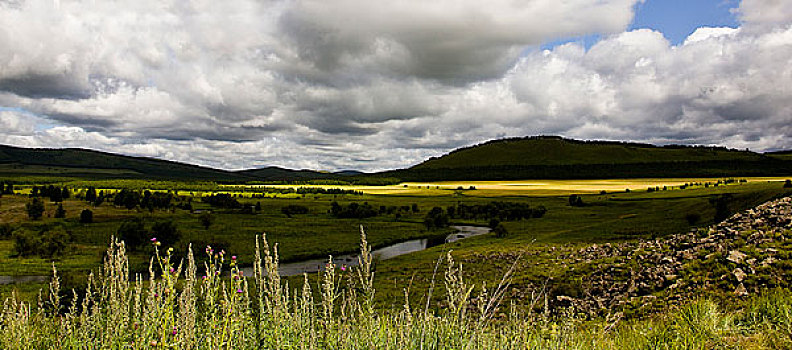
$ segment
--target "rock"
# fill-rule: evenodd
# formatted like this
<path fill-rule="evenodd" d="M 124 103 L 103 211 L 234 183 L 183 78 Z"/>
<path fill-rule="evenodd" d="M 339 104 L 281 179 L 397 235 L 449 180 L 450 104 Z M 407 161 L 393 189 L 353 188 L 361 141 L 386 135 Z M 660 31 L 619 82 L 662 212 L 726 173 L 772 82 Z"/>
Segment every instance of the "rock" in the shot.
<path fill-rule="evenodd" d="M 765 266 L 773 265 L 771 264 L 775 263 L 776 259 L 772 257 L 768 257 L 768 258 L 764 260 L 761 264 L 761 265 L 767 267 Z"/>
<path fill-rule="evenodd" d="M 736 268 L 733 272 L 733 274 L 736 278 L 738 282 L 742 282 L 745 278 L 747 275 L 742 269 L 738 268 Z"/>
<path fill-rule="evenodd" d="M 743 283 L 740 283 L 736 289 L 734 290 L 734 294 L 737 296 L 747 296 L 748 294 L 748 292 L 745 287 Z"/>
<path fill-rule="evenodd" d="M 737 264 L 739 264 L 744 260 L 747 255 L 741 252 L 736 250 L 733 250 L 729 252 L 729 254 L 726 260 L 733 262 Z"/>
<path fill-rule="evenodd" d="M 560 295 L 556 297 L 556 299 L 557 301 L 563 303 L 570 303 L 574 302 L 574 298 L 568 296 Z"/>

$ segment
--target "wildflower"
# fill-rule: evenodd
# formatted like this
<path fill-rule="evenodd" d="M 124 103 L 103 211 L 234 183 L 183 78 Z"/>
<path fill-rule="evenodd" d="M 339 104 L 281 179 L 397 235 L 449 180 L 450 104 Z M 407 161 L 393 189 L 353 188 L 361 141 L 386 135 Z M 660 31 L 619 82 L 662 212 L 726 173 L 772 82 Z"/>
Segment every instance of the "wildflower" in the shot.
<path fill-rule="evenodd" d="M 151 340 L 149 344 L 150 346 L 155 347 L 156 347 L 158 343 L 157 342 L 156 340 Z"/>
<path fill-rule="evenodd" d="M 174 273 L 175 271 L 176 270 L 172 267 L 169 269 L 170 273 Z"/>
<path fill-rule="evenodd" d="M 231 260 L 236 260 L 237 258 L 235 255 L 231 257 Z"/>
<path fill-rule="evenodd" d="M 152 242 L 157 242 L 157 238 L 155 237 L 154 237 L 149 240 Z"/>
<path fill-rule="evenodd" d="M 346 271 L 347 267 L 346 265 L 342 265 L 341 269 L 342 271 Z"/>
<path fill-rule="evenodd" d="M 243 293 L 243 291 L 240 287 L 240 289 L 237 289 L 237 293 Z"/>
<path fill-rule="evenodd" d="M 160 296 L 159 295 L 158 293 L 154 293 L 154 297 L 156 298 Z"/>

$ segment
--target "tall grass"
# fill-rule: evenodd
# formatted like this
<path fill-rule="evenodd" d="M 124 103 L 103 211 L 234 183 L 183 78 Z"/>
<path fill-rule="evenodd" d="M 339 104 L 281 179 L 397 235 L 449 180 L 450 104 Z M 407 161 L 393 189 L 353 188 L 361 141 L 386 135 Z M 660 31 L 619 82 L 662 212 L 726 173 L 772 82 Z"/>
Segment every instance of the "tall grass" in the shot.
<path fill-rule="evenodd" d="M 253 276 L 244 276 L 234 257 L 206 246 L 205 252 L 209 257 L 200 274 L 190 247 L 185 260 L 175 261 L 170 248 L 161 251 L 157 241 L 147 280 L 138 275 L 131 279 L 124 242 L 114 241 L 110 245 L 99 273 L 90 275 L 84 292 L 69 291 L 73 296 L 67 306 L 62 304 L 60 283 L 55 267 L 48 292 L 40 294 L 38 304 L 34 306 L 12 297 L 5 301 L 0 316 L 0 348 L 5 349 L 698 349 L 788 346 L 792 328 L 792 299 L 788 293 L 759 298 L 739 317 L 721 313 L 713 302 L 695 302 L 673 313 L 651 320 L 620 324 L 604 322 L 582 323 L 571 317 L 552 317 L 546 313 L 524 313 L 502 305 L 511 270 L 496 287 L 473 286 L 463 277 L 461 264 L 455 262 L 450 252 L 445 259 L 445 271 L 440 272 L 440 261 L 434 274 L 442 276 L 445 293 L 444 307 L 440 312 L 430 306 L 435 283 L 419 303 L 411 303 L 408 287 L 403 305 L 384 309 L 375 304 L 375 271 L 369 245 L 361 227 L 361 250 L 358 267 L 336 266 L 331 258 L 315 281 L 305 274 L 301 288 L 292 288 L 278 274 L 278 247 L 269 247 L 265 236 L 257 240 Z"/>

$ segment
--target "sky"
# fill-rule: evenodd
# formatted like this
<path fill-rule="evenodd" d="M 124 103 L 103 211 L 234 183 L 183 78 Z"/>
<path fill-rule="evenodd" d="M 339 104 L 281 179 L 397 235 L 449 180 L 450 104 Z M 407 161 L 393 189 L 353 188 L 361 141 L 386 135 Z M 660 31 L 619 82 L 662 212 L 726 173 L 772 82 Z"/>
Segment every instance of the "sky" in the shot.
<path fill-rule="evenodd" d="M 377 171 L 411 166 L 454 149 L 498 138 L 542 135 L 669 144 L 702 144 L 763 151 L 792 148 L 792 1 L 781 0 L 489 0 L 486 7 L 478 0 L 407 0 L 384 2 L 365 0 L 149 0 L 127 1 L 65 0 L 0 0 L 0 143 L 26 147 L 79 147 L 138 156 L 147 156 L 232 170 L 272 166 L 300 169 Z"/>

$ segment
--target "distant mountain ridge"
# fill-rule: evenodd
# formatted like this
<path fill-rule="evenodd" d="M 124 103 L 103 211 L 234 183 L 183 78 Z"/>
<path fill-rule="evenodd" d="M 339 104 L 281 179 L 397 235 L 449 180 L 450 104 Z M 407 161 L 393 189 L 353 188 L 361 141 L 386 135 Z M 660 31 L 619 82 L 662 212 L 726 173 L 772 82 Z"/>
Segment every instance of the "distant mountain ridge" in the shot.
<path fill-rule="evenodd" d="M 583 141 L 554 136 L 530 136 L 532 137 L 500 139 L 454 150 L 443 156 L 431 158 L 413 167 L 370 174 L 349 170 L 332 173 L 309 170 L 296 170 L 273 167 L 235 171 L 229 171 L 145 157 L 135 157 L 84 149 L 36 149 L 0 145 L 0 176 L 68 176 L 86 178 L 131 178 L 230 182 L 273 181 L 346 180 L 358 183 L 393 182 L 392 179 L 408 181 L 474 180 L 635 178 L 648 177 L 723 177 L 746 176 L 792 176 L 792 151 L 783 151 L 764 154 L 721 147 L 673 145 L 660 146 L 638 143 L 611 141 Z"/>

